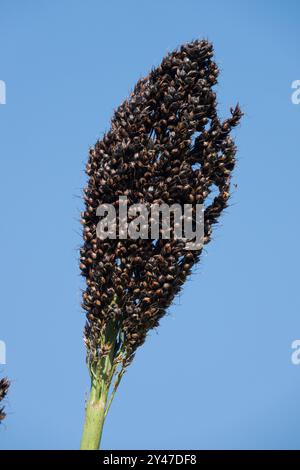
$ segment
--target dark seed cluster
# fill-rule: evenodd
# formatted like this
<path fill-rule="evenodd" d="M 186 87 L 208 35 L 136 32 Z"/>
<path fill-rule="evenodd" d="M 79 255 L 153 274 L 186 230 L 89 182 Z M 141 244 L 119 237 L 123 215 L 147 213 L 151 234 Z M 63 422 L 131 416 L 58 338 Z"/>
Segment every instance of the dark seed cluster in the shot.
<path fill-rule="evenodd" d="M 108 322 L 112 321 L 119 329 L 116 351 L 120 351 L 123 363 L 127 365 L 132 358 L 137 347 L 144 342 L 147 332 L 157 325 L 193 268 L 202 251 L 186 250 L 184 241 L 176 239 L 131 239 L 101 240 L 97 237 L 96 228 L 99 218 L 95 213 L 99 204 L 110 203 L 118 209 L 119 196 L 127 196 L 129 204 L 143 203 L 149 206 L 154 203 L 161 204 L 205 204 L 204 244 L 210 241 L 213 226 L 226 206 L 229 198 L 231 174 L 234 168 L 236 148 L 230 134 L 232 128 L 238 124 L 242 115 L 238 105 L 232 110 L 229 118 L 221 123 L 217 113 L 216 95 L 212 88 L 217 82 L 218 68 L 213 59 L 213 47 L 208 41 L 198 40 L 184 45 L 164 58 L 161 65 L 151 71 L 148 76 L 138 81 L 129 98 L 115 111 L 111 124 L 111 128 L 90 151 L 86 169 L 88 184 L 84 191 L 85 207 L 82 217 L 84 245 L 81 249 L 81 271 L 86 280 L 87 287 L 83 295 L 83 307 L 87 313 L 85 339 L 90 357 L 95 358 L 108 353 L 101 339 Z"/>
<path fill-rule="evenodd" d="M 10 384 L 7 378 L 4 378 L 0 380 L 0 405 L 5 398 L 7 394 L 8 389 Z M 4 419 L 6 415 L 4 409 L 4 407 L 0 407 L 0 422 Z"/>

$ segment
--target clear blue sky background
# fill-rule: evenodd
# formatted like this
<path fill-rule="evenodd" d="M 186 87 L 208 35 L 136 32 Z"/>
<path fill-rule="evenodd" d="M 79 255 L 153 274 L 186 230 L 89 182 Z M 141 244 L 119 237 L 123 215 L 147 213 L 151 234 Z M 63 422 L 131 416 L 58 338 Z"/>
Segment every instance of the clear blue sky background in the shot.
<path fill-rule="evenodd" d="M 51 449 L 78 448 L 84 411 L 84 399 L 89 387 L 82 336 L 84 317 L 80 307 L 82 281 L 78 269 L 78 248 L 81 244 L 79 219 L 81 190 L 85 182 L 84 166 L 89 146 L 108 128 L 113 109 L 126 97 L 136 82 L 169 51 L 186 41 L 204 37 L 214 42 L 216 59 L 222 70 L 218 87 L 220 111 L 223 117 L 228 115 L 229 107 L 239 101 L 245 113 L 241 127 L 236 131 L 239 155 L 232 203 L 196 271 L 157 331 L 152 332 L 125 376 L 106 423 L 102 447 L 112 449 L 163 449 L 300 448 L 299 420 L 300 367 L 291 364 L 291 342 L 300 338 L 299 251 L 299 135 L 300 107 L 291 103 L 291 82 L 300 78 L 299 25 L 300 6 L 298 1 L 213 1 L 177 0 L 129 1 L 63 0 L 42 1 L 0 0 L 0 78 L 7 84 L 7 104 L 0 106 L 1 304 L 0 338 L 7 343 L 7 364 L 0 369 L 13 380 L 7 408 L 8 418 L 0 429 L 0 449 Z"/>

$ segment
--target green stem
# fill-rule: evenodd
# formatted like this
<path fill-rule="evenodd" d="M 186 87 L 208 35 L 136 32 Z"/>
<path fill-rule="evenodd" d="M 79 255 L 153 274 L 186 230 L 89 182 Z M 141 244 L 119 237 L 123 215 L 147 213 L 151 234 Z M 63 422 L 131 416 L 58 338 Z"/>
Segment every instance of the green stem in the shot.
<path fill-rule="evenodd" d="M 105 418 L 106 418 L 112 402 L 116 393 L 118 387 L 120 383 L 122 377 L 125 371 L 123 368 L 119 371 L 119 372 L 116 377 L 115 383 L 114 383 L 113 387 L 108 403 L 106 407 L 105 414 Z"/>
<path fill-rule="evenodd" d="M 99 358 L 96 364 L 90 365 L 91 385 L 90 395 L 86 405 L 85 414 L 85 420 L 80 449 L 83 450 L 97 450 L 99 447 L 102 435 L 104 423 L 107 412 L 107 404 L 110 386 L 112 381 L 115 369 L 114 364 L 116 340 L 118 334 L 118 330 L 112 322 L 109 322 L 107 326 L 106 331 L 102 340 L 104 346 L 109 348 L 109 352 Z"/>
<path fill-rule="evenodd" d="M 86 406 L 86 411 L 85 420 L 82 437 L 80 450 L 97 450 L 99 447 L 102 435 L 105 417 L 105 413 L 108 390 L 101 390 L 100 395 L 98 390 L 99 382 L 95 384 L 95 379 L 92 379 L 92 383 L 91 388 L 89 399 Z"/>

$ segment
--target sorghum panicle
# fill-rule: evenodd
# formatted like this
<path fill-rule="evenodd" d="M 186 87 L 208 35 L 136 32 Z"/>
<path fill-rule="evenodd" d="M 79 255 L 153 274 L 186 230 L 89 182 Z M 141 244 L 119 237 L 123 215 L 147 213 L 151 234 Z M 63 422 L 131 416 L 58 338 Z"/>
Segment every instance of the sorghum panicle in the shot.
<path fill-rule="evenodd" d="M 236 148 L 230 134 L 232 128 L 238 124 L 242 114 L 238 105 L 231 112 L 231 116 L 223 122 L 218 118 L 216 95 L 212 88 L 217 82 L 218 68 L 213 59 L 213 47 L 208 41 L 198 40 L 184 45 L 164 58 L 161 65 L 151 71 L 148 76 L 138 81 L 129 98 L 115 111 L 111 124 L 111 129 L 90 150 L 87 166 L 88 184 L 84 191 L 85 207 L 82 217 L 84 244 L 81 250 L 81 270 L 88 286 L 83 294 L 83 306 L 87 314 L 85 337 L 88 353 L 88 360 L 92 363 L 110 351 L 103 340 L 103 333 L 110 321 L 117 326 L 118 334 L 114 347 L 114 357 L 126 367 L 133 357 L 136 350 L 144 341 L 148 331 L 159 324 L 160 320 L 190 274 L 202 251 L 184 250 L 184 241 L 176 239 L 141 240 L 99 239 L 96 234 L 96 227 L 99 220 L 95 212 L 100 204 L 111 203 L 117 208 L 119 196 L 127 196 L 129 204 L 142 203 L 148 206 L 154 203 L 178 204 L 197 203 L 205 205 L 204 244 L 211 240 L 212 228 L 227 205 L 230 193 L 230 178 L 235 165 Z M 214 197 L 208 197 L 216 190 Z"/>
<path fill-rule="evenodd" d="M 4 378 L 0 380 L 0 404 L 2 403 L 5 398 L 7 394 L 8 389 L 10 384 L 7 378 Z M 5 418 L 6 414 L 2 405 L 0 408 L 0 422 Z"/>

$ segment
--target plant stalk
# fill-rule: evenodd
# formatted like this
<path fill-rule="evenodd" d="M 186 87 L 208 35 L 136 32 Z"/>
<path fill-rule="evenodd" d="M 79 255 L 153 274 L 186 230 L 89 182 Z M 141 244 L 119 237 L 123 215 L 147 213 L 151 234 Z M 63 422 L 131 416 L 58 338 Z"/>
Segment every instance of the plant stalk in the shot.
<path fill-rule="evenodd" d="M 97 384 L 92 382 L 91 389 L 89 399 L 86 405 L 86 409 L 85 420 L 82 437 L 80 450 L 95 450 L 99 449 L 100 444 L 102 435 L 105 418 L 105 414 L 108 390 L 104 390 L 99 394 L 97 390 Z"/>
<path fill-rule="evenodd" d="M 110 386 L 113 378 L 115 369 L 114 364 L 116 340 L 118 332 L 118 330 L 114 324 L 110 322 L 107 327 L 103 340 L 104 345 L 110 348 L 108 353 L 100 358 L 94 367 L 90 365 L 91 384 L 90 395 L 85 408 L 85 419 L 82 436 L 80 450 L 95 450 L 99 449 L 102 435 L 105 418 L 108 410 L 107 404 Z"/>

